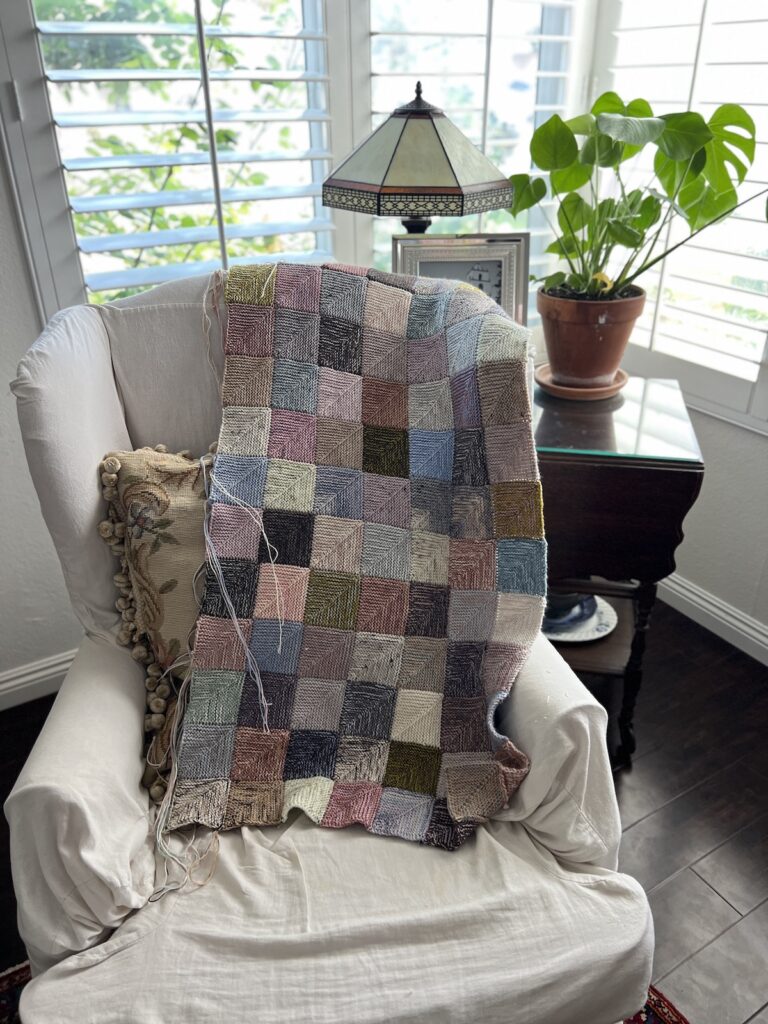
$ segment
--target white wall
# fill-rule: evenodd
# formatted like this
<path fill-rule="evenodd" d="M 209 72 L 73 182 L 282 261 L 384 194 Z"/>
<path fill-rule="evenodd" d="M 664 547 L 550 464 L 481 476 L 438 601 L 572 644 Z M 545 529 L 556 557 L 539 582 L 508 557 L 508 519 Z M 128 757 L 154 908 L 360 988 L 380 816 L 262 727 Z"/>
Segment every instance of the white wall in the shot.
<path fill-rule="evenodd" d="M 679 574 L 763 623 L 768 624 L 768 437 L 719 420 L 705 414 L 692 411 L 691 417 L 705 461 L 705 474 L 701 494 L 684 524 L 685 539 L 679 550 L 677 561 Z"/>
<path fill-rule="evenodd" d="M 2 520 L 4 527 L 0 536 L 0 707 L 3 702 L 3 691 L 13 691 L 18 669 L 26 667 L 24 674 L 34 684 L 28 695 L 38 696 L 47 679 L 55 684 L 57 656 L 77 646 L 81 632 L 70 606 L 53 546 L 43 522 L 27 468 L 16 415 L 15 402 L 8 385 L 15 376 L 18 361 L 39 332 L 39 323 L 5 168 L 0 157 L 0 342 L 0 412 Z"/>

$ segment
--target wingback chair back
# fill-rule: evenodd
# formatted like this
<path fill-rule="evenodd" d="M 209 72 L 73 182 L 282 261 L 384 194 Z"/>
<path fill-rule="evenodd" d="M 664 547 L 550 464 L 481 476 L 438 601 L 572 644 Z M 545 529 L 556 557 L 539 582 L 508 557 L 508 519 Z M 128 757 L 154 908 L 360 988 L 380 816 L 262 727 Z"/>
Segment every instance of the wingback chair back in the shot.
<path fill-rule="evenodd" d="M 44 517 L 55 544 L 75 611 L 87 632 L 104 636 L 118 619 L 114 604 L 114 560 L 99 536 L 96 527 L 105 514 L 97 467 L 106 452 L 164 443 L 172 451 L 187 449 L 201 455 L 217 437 L 221 414 L 217 377 L 223 365 L 220 325 L 212 311 L 210 295 L 207 310 L 211 320 L 207 337 L 204 321 L 204 303 L 210 279 L 202 275 L 163 285 L 142 294 L 104 306 L 77 306 L 58 313 L 22 360 L 12 388 L 18 400 L 19 419 L 28 460 Z M 224 319 L 227 311 L 222 301 L 220 309 Z"/>

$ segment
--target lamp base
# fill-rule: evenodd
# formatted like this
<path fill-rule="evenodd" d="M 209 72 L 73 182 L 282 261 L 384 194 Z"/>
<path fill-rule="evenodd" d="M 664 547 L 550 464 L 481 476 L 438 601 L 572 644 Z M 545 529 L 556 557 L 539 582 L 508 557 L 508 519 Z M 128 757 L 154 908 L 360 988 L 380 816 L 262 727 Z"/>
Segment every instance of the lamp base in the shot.
<path fill-rule="evenodd" d="M 426 232 L 432 222 L 432 218 L 416 216 L 418 217 L 411 217 L 403 218 L 401 222 L 408 233 L 421 234 Z"/>

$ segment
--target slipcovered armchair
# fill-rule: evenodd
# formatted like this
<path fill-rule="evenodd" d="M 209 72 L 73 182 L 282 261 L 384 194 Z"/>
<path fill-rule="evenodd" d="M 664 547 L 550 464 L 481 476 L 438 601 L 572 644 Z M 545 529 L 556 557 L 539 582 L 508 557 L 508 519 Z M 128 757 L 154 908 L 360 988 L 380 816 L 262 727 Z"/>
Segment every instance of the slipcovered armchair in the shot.
<path fill-rule="evenodd" d="M 455 853 L 351 829 L 321 829 L 299 813 L 279 827 L 241 829 L 221 834 L 215 870 L 207 884 L 149 899 L 164 875 L 153 844 L 154 809 L 142 787 L 143 670 L 116 644 L 112 557 L 96 531 L 103 507 L 96 467 L 106 451 L 158 444 L 203 453 L 217 436 L 221 408 L 214 362 L 221 366 L 221 343 L 207 278 L 190 278 L 105 307 L 76 307 L 57 314 L 24 358 L 13 386 L 31 472 L 85 638 L 32 753 L 6 803 L 20 927 L 34 973 L 20 1003 L 24 1024 L 199 1021 L 394 1024 L 480 1020 L 485 1024 L 614 1024 L 644 1004 L 650 974 L 654 933 L 646 897 L 635 880 L 616 872 L 620 827 L 605 745 L 605 714 L 546 640 L 540 636 L 503 709 L 503 730 L 531 757 L 531 771 L 506 808 Z"/>

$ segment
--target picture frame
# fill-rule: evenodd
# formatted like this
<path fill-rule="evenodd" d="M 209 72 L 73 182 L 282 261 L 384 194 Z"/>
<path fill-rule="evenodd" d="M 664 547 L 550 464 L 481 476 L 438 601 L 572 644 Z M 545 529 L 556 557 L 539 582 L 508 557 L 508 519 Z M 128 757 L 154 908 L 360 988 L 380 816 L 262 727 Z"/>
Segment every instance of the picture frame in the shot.
<path fill-rule="evenodd" d="M 527 317 L 530 237 L 528 232 L 506 233 L 395 235 L 392 239 L 392 271 L 402 274 L 456 279 L 474 284 L 493 297 L 516 322 L 526 325 Z"/>

